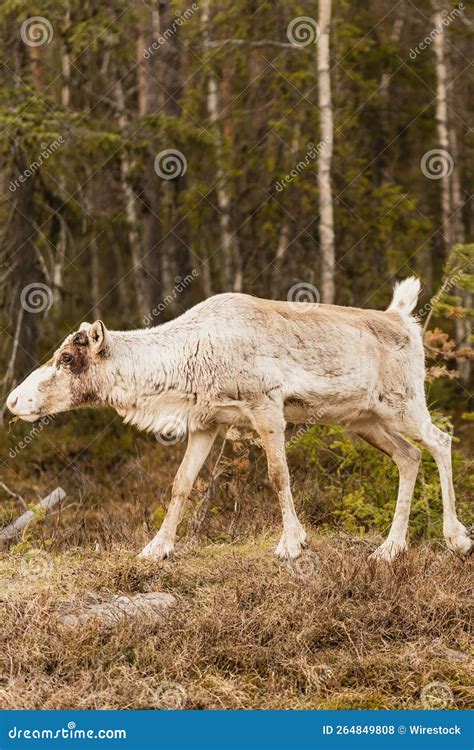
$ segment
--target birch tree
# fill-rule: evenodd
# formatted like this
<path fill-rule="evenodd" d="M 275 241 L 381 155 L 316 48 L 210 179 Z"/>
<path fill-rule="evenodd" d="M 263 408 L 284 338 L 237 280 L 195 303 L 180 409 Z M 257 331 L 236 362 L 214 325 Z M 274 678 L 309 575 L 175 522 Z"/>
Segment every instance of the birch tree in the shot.
<path fill-rule="evenodd" d="M 433 21 L 438 33 L 434 35 L 433 44 L 436 63 L 436 122 L 438 143 L 444 154 L 441 155 L 441 178 L 440 176 L 442 232 L 446 253 L 448 255 L 452 246 L 451 214 L 452 210 L 451 201 L 450 171 L 449 164 L 451 159 L 449 139 L 448 122 L 447 91 L 447 70 L 445 56 L 445 28 L 442 15 L 436 4 L 434 4 L 434 10 Z"/>
<path fill-rule="evenodd" d="M 136 300 L 137 310 L 143 319 L 149 311 L 149 307 L 145 287 L 145 282 L 142 265 L 142 257 L 143 253 L 138 226 L 138 217 L 137 200 L 131 182 L 131 175 L 132 167 L 128 153 L 124 145 L 120 151 L 120 170 L 121 186 L 125 201 L 125 210 L 128 228 L 128 240 L 132 265 L 132 275 Z M 126 139 L 129 125 L 122 82 L 119 78 L 115 88 L 115 95 L 118 107 L 118 124 L 123 137 Z"/>
<path fill-rule="evenodd" d="M 231 203 L 225 174 L 222 167 L 223 159 L 222 137 L 219 127 L 219 91 L 217 78 L 209 68 L 207 76 L 207 110 L 210 123 L 216 126 L 214 130 L 217 167 L 216 179 L 217 177 L 216 192 L 219 211 L 220 247 L 220 253 L 222 260 L 222 279 L 224 292 L 232 289 L 238 292 L 242 290 L 242 271 L 237 237 L 231 228 Z M 203 38 L 205 50 L 209 48 L 210 36 L 209 30 L 210 24 L 210 15 L 209 0 L 203 0 L 202 9 Z"/>
<path fill-rule="evenodd" d="M 441 165 L 441 201 L 442 233 L 447 258 L 451 252 L 454 243 L 465 243 L 465 234 L 462 215 L 463 203 L 459 167 L 459 155 L 458 142 L 455 124 L 451 122 L 448 113 L 448 61 L 446 53 L 446 28 L 441 10 L 435 1 L 433 7 L 434 11 L 433 18 L 436 34 L 433 41 L 436 64 L 437 95 L 436 102 L 436 120 L 438 141 L 441 149 L 445 152 Z M 455 322 L 456 338 L 458 345 L 469 344 L 471 329 L 470 321 L 466 318 L 458 318 Z M 460 380 L 466 384 L 470 381 L 471 366 L 469 361 L 457 363 Z M 470 293 L 455 289 L 455 293 L 461 297 L 464 307 L 469 308 L 472 302 Z"/>
<path fill-rule="evenodd" d="M 333 149 L 333 118 L 331 92 L 330 67 L 330 38 L 331 16 L 331 0 L 319 0 L 319 29 L 320 33 L 317 45 L 317 62 L 319 86 L 318 91 L 318 99 L 320 115 L 320 153 L 318 163 L 319 211 L 319 235 L 321 251 L 321 293 L 322 301 L 326 303 L 333 303 L 335 298 L 335 259 L 334 216 L 331 185 L 331 172 Z"/>

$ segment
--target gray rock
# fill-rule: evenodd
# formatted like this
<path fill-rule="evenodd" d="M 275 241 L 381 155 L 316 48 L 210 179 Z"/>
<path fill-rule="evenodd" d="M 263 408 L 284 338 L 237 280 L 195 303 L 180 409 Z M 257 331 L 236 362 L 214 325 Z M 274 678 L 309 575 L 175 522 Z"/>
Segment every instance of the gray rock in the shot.
<path fill-rule="evenodd" d="M 80 627 L 92 621 L 98 621 L 108 625 L 132 618 L 145 618 L 154 622 L 162 622 L 167 612 L 176 605 L 176 598 L 170 594 L 161 592 L 152 592 L 150 593 L 143 593 L 127 596 L 128 595 L 115 596 L 111 601 L 90 605 L 79 611 L 63 615 L 58 618 L 59 623 L 68 627 Z"/>

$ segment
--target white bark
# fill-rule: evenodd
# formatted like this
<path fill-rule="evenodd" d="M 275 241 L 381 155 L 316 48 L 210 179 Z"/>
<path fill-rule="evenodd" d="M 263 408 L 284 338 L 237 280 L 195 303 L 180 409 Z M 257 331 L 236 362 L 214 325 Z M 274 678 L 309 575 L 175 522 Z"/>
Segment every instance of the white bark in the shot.
<path fill-rule="evenodd" d="M 219 212 L 219 222 L 221 246 L 221 255 L 223 260 L 222 273 L 225 291 L 232 290 L 239 293 L 242 289 L 242 270 L 237 237 L 231 230 L 231 202 L 228 192 L 225 175 L 222 166 L 222 141 L 220 131 L 217 124 L 216 125 L 215 137 L 217 168 L 217 184 L 216 189 Z M 209 71 L 207 83 L 207 107 L 210 124 L 217 123 L 219 116 L 219 101 L 217 80 L 213 74 Z M 210 19 L 209 0 L 203 0 L 202 7 L 203 40 L 206 47 L 209 43 L 209 31 Z"/>
<path fill-rule="evenodd" d="M 449 126 L 449 139 L 454 165 L 451 177 L 452 196 L 452 242 L 464 244 L 466 240 L 462 209 L 464 203 L 463 199 L 459 165 L 460 161 L 458 142 L 455 123 L 451 122 Z M 456 318 L 455 323 L 456 341 L 461 347 L 470 345 L 472 330 L 472 319 L 468 315 L 464 318 Z M 468 388 L 470 383 L 472 367 L 470 360 L 458 361 L 458 371 L 461 382 Z M 467 309 L 472 308 L 472 294 L 466 290 L 455 289 L 455 293 L 461 297 L 463 307 Z"/>
<path fill-rule="evenodd" d="M 70 101 L 70 78 L 71 62 L 69 50 L 69 46 L 64 44 L 62 56 L 62 80 L 61 103 L 64 108 L 68 108 Z M 70 17 L 71 13 L 70 4 L 66 2 L 65 9 L 65 13 L 64 32 L 67 33 L 70 27 Z"/>
<path fill-rule="evenodd" d="M 128 236 L 132 262 L 132 270 L 138 311 L 143 318 L 148 313 L 144 283 L 142 265 L 142 251 L 138 228 L 137 200 L 131 185 L 131 165 L 126 151 L 123 147 L 120 152 L 120 162 L 121 184 L 126 204 L 125 208 L 128 224 Z M 115 87 L 116 100 L 119 108 L 118 123 L 120 129 L 125 138 L 127 132 L 128 120 L 125 107 L 125 100 L 122 83 L 120 80 Z"/>
<path fill-rule="evenodd" d="M 452 157 L 454 165 L 450 175 L 446 169 L 446 173 L 441 179 L 441 213 L 443 229 L 443 235 L 447 258 L 451 252 L 452 245 L 457 242 L 463 243 L 466 239 L 462 219 L 462 196 L 458 162 L 458 147 L 456 133 L 454 124 L 449 122 L 448 111 L 448 62 L 446 58 L 446 29 L 441 11 L 434 1 L 434 11 L 433 22 L 439 32 L 434 38 L 433 43 L 436 61 L 437 96 L 436 105 L 436 120 L 439 146 Z M 457 342 L 462 346 L 470 343 L 471 325 L 469 320 L 456 320 L 455 326 Z M 471 369 L 470 361 L 458 363 L 458 370 L 461 381 L 468 385 Z M 456 289 L 453 291 L 462 298 L 463 306 L 470 307 L 472 299 L 470 294 Z"/>
<path fill-rule="evenodd" d="M 56 317 L 60 316 L 62 304 L 62 290 L 64 286 L 63 280 L 67 243 L 65 222 L 60 213 L 58 214 L 60 226 L 57 248 L 57 254 L 55 258 L 53 270 L 53 292 L 54 310 Z M 70 98 L 70 80 L 71 62 L 68 43 L 63 45 L 61 62 L 62 72 L 61 104 L 64 109 L 69 108 Z M 64 26 L 65 33 L 68 32 L 70 25 L 70 6 L 68 2 L 65 7 Z M 66 194 L 65 185 L 65 179 L 63 175 L 58 179 L 62 194 L 61 201 Z"/>
<path fill-rule="evenodd" d="M 445 28 L 441 11 L 436 9 L 433 18 L 434 25 L 440 31 L 434 37 L 433 41 L 436 63 L 437 96 L 436 101 L 436 121 L 439 147 L 449 153 L 448 111 L 447 104 L 447 73 L 445 57 Z M 450 179 L 449 170 L 443 170 L 447 173 L 440 179 L 441 187 L 441 213 L 443 229 L 443 235 L 447 256 L 450 251 L 452 242 L 451 219 L 452 206 L 451 201 Z"/>
<path fill-rule="evenodd" d="M 318 163 L 319 209 L 320 218 L 319 225 L 319 233 L 321 249 L 321 293 L 322 301 L 326 303 L 334 303 L 335 287 L 334 280 L 335 268 L 334 217 L 331 186 L 331 172 L 333 149 L 333 119 L 331 95 L 330 66 L 330 35 L 331 13 L 331 0 L 319 0 L 319 22 L 320 34 L 317 46 L 317 59 L 319 83 L 318 98 L 320 117 L 320 151 Z"/>
<path fill-rule="evenodd" d="M 19 535 L 26 526 L 38 516 L 38 511 L 43 510 L 47 511 L 52 509 L 58 503 L 63 500 L 66 494 L 62 488 L 58 487 L 49 495 L 38 503 L 33 510 L 29 510 L 22 514 L 20 517 L 0 531 L 0 546 L 6 542 Z"/>

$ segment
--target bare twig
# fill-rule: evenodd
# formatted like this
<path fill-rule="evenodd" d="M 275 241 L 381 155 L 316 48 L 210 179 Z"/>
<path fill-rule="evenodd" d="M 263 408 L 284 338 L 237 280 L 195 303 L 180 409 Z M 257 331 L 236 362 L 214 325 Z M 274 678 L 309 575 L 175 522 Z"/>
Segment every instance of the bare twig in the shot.
<path fill-rule="evenodd" d="M 18 311 L 18 315 L 15 333 L 9 362 L 4 376 L 1 382 L 2 386 L 7 386 L 13 379 L 14 370 L 19 341 L 24 310 L 22 305 Z"/>
<path fill-rule="evenodd" d="M 4 482 L 0 480 L 0 487 L 4 489 L 4 491 L 12 497 L 20 501 L 23 506 L 26 511 L 28 507 L 28 506 L 26 502 L 23 497 L 14 491 L 9 488 Z"/>

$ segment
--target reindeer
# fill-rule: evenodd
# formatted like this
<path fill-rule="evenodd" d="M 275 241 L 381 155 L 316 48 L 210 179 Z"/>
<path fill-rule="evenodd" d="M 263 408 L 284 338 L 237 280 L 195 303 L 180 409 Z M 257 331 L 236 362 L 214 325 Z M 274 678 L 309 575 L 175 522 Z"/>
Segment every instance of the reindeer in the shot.
<path fill-rule="evenodd" d="M 376 559 L 391 561 L 405 549 L 411 502 L 420 462 L 420 451 L 407 437 L 422 444 L 433 456 L 439 469 L 444 513 L 444 534 L 448 548 L 464 556 L 472 547 L 467 530 L 457 519 L 451 465 L 451 438 L 432 423 L 424 395 L 424 354 L 420 328 L 412 316 L 421 284 L 413 276 L 396 285 L 391 303 L 386 312 L 313 303 L 273 301 L 235 293 L 220 294 L 205 300 L 172 321 L 150 329 L 109 332 L 102 321 L 81 324 L 79 331 L 69 335 L 47 363 L 34 371 L 8 395 L 7 406 L 12 413 L 28 421 L 78 407 L 110 405 L 128 422 L 143 430 L 188 435 L 187 449 L 173 484 L 169 508 L 159 532 L 140 554 L 146 558 L 166 558 L 173 554 L 176 531 L 186 499 L 222 425 L 249 425 L 259 434 L 266 453 L 269 476 L 281 504 L 283 531 L 275 553 L 282 559 L 297 559 L 308 538 L 295 512 L 285 451 L 285 428 L 287 423 L 327 422 L 343 425 L 392 458 L 399 469 L 399 487 L 393 521 L 387 538 L 373 554 Z"/>

